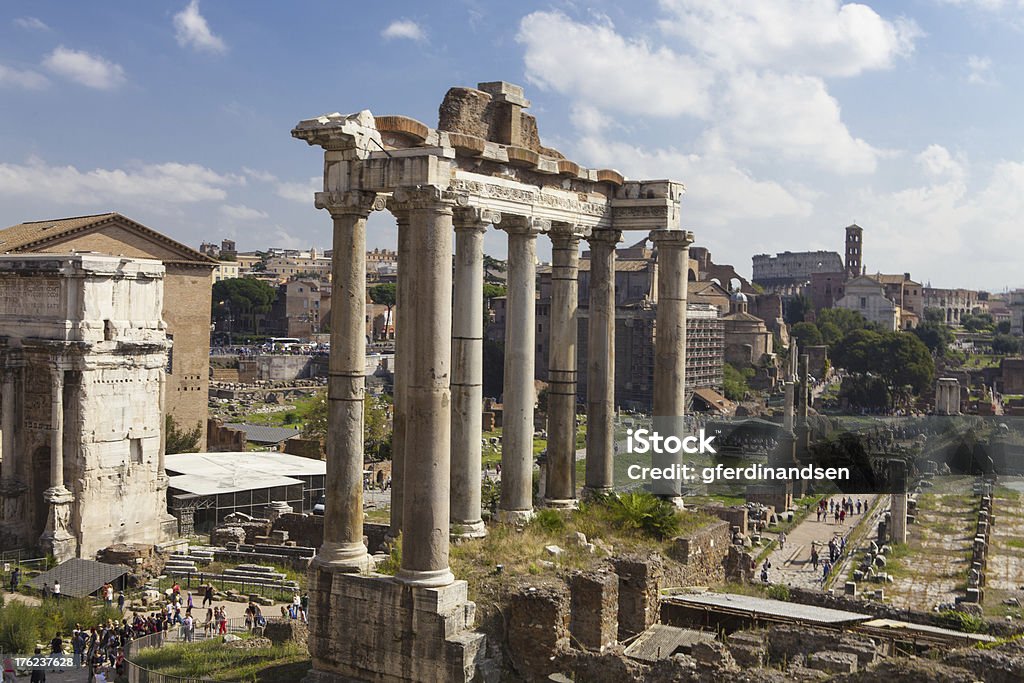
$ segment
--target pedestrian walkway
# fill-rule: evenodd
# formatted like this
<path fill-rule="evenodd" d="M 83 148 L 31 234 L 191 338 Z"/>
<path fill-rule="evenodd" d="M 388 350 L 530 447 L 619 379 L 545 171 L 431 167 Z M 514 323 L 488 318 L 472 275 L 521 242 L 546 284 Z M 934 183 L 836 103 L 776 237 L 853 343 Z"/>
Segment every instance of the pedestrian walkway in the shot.
<path fill-rule="evenodd" d="M 786 540 L 783 548 L 777 548 L 768 556 L 771 566 L 769 573 L 769 583 L 805 588 L 821 588 L 822 576 L 822 567 L 820 561 L 817 568 L 812 565 L 811 558 L 812 548 L 816 548 L 821 560 L 828 559 L 828 542 L 835 537 L 837 543 L 843 537 L 848 536 L 865 518 L 865 510 L 862 506 L 861 514 L 854 514 L 846 517 L 845 523 L 836 523 L 831 514 L 819 521 L 813 509 L 806 519 L 786 534 Z M 877 495 L 863 495 L 855 498 L 867 501 L 866 509 L 871 510 Z M 831 497 L 837 504 L 844 496 L 836 495 Z"/>

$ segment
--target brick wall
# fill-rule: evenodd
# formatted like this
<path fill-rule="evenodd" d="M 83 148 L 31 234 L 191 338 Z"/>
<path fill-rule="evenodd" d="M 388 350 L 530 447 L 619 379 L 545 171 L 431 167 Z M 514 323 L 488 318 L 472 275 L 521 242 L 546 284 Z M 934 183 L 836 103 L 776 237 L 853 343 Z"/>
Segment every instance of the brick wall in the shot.
<path fill-rule="evenodd" d="M 668 554 L 681 565 L 666 565 L 666 580 L 670 586 L 699 585 L 708 585 L 724 580 L 724 561 L 731 546 L 731 530 L 729 522 L 718 521 L 693 533 L 689 536 L 676 539 Z"/>

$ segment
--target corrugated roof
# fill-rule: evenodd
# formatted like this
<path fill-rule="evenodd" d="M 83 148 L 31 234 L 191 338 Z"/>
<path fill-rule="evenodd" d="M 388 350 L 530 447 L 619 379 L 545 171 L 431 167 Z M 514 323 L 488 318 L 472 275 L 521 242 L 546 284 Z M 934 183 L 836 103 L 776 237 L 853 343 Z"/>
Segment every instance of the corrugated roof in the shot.
<path fill-rule="evenodd" d="M 706 592 L 697 594 L 678 594 L 666 599 L 673 603 L 691 605 L 697 607 L 712 607 L 748 613 L 797 619 L 823 624 L 830 623 L 863 622 L 872 619 L 869 615 L 839 610 L 736 594 Z"/>
<path fill-rule="evenodd" d="M 659 624 L 654 624 L 643 633 L 625 649 L 624 654 L 628 657 L 639 660 L 654 663 L 661 659 L 667 659 L 680 650 L 684 651 L 699 641 L 713 641 L 716 637 L 714 633 L 705 632 Z"/>
<path fill-rule="evenodd" d="M 277 476 L 292 477 L 315 475 L 324 475 L 326 471 L 326 461 L 288 454 L 272 452 L 216 452 L 212 453 L 187 453 L 167 455 L 165 459 L 165 470 L 172 475 L 197 475 L 211 477 L 240 473 L 260 473 Z"/>
<path fill-rule="evenodd" d="M 140 233 L 181 253 L 181 261 L 216 265 L 217 261 L 140 223 L 132 220 L 116 212 L 24 222 L 0 230 L 0 252 L 30 251 L 35 246 L 52 241 L 79 231 L 88 230 L 110 223 L 116 223 Z"/>
<path fill-rule="evenodd" d="M 268 444 L 278 444 L 302 433 L 299 429 L 284 427 L 278 427 L 240 423 L 232 423 L 228 426 L 245 432 L 247 441 L 255 443 Z"/>
<path fill-rule="evenodd" d="M 105 584 L 113 581 L 130 571 L 127 566 L 102 563 L 97 561 L 78 558 L 72 558 L 52 569 L 28 580 L 27 584 L 31 587 L 41 591 L 44 581 L 52 588 L 55 582 L 60 582 L 61 596 L 80 597 L 86 597 L 97 591 Z"/>

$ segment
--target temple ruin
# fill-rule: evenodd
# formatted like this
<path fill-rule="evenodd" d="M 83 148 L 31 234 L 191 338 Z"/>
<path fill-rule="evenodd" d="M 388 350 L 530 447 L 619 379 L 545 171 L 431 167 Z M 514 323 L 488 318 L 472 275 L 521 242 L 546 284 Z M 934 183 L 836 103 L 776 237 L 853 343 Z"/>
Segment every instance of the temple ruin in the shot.
<path fill-rule="evenodd" d="M 167 514 L 163 448 L 163 395 L 170 343 L 161 317 L 164 268 L 158 261 L 80 254 L 28 254 L 0 257 L 0 372 L 0 427 L 2 434 L 0 477 L 0 545 L 8 549 L 40 546 L 60 562 L 73 557 L 93 558 L 98 550 L 116 543 L 158 543 L 178 534 L 175 520 Z"/>
<path fill-rule="evenodd" d="M 442 102 L 436 129 L 408 117 L 330 114 L 301 121 L 291 135 L 324 150 L 324 184 L 314 201 L 333 218 L 333 300 L 329 381 L 329 421 L 324 542 L 310 568 L 310 649 L 314 662 L 311 683 L 339 683 L 350 679 L 384 681 L 464 681 L 472 679 L 484 636 L 472 630 L 474 609 L 464 581 L 456 580 L 449 568 L 449 536 L 485 534 L 480 505 L 483 237 L 490 225 L 508 234 L 508 285 L 500 522 L 523 522 L 533 515 L 536 254 L 538 237 L 547 236 L 553 249 L 549 415 L 545 507 L 568 508 L 575 505 L 577 277 L 580 241 L 587 240 L 591 253 L 587 373 L 587 453 L 584 493 L 611 492 L 613 467 L 615 268 L 616 248 L 625 230 L 647 233 L 656 245 L 659 276 L 654 401 L 655 427 L 679 431 L 684 411 L 685 334 L 688 249 L 694 235 L 679 228 L 679 203 L 684 186 L 669 180 L 630 181 L 614 170 L 584 168 L 543 145 L 521 87 L 495 81 L 473 88 L 451 88 Z M 375 574 L 363 540 L 362 501 L 366 221 L 371 211 L 387 209 L 398 223 L 398 310 L 403 324 L 397 342 L 391 532 L 403 538 L 401 568 L 395 577 Z M 678 498 L 678 481 L 657 493 Z"/>

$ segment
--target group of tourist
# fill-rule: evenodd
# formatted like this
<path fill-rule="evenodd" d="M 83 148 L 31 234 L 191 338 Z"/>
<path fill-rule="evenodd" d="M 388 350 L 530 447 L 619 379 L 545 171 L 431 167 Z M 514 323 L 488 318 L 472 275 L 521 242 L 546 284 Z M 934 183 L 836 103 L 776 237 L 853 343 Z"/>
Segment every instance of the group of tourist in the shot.
<path fill-rule="evenodd" d="M 844 496 L 839 502 L 829 498 L 826 505 L 826 498 L 820 500 L 816 510 L 817 520 L 820 523 L 823 518 L 826 522 L 831 517 L 836 525 L 841 525 L 845 524 L 846 517 L 867 512 L 867 501 L 863 499 L 856 499 Z"/>

